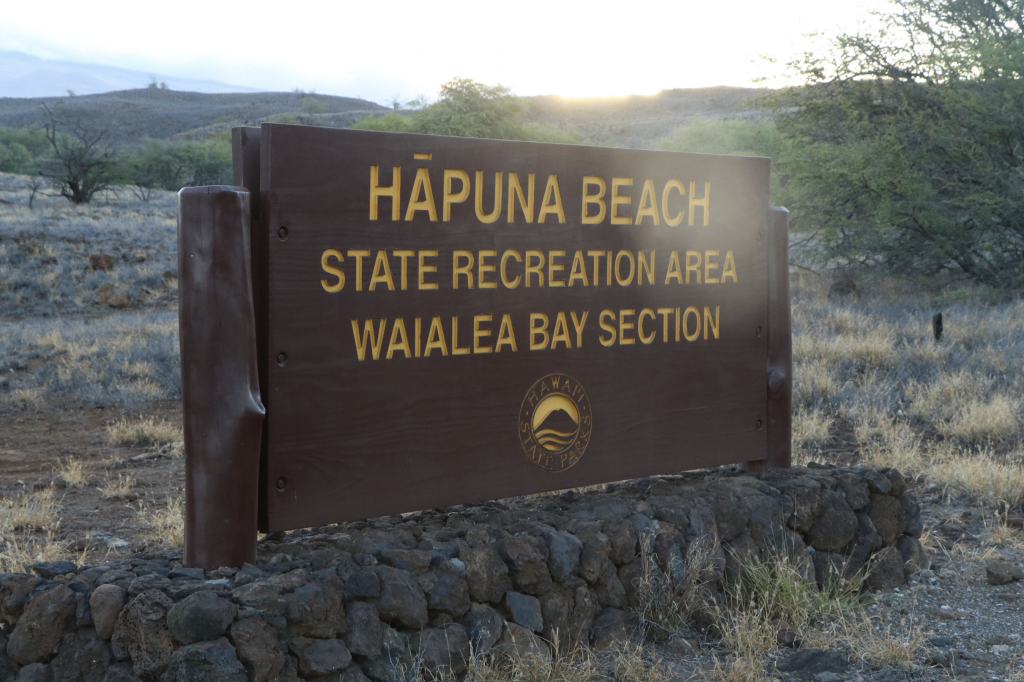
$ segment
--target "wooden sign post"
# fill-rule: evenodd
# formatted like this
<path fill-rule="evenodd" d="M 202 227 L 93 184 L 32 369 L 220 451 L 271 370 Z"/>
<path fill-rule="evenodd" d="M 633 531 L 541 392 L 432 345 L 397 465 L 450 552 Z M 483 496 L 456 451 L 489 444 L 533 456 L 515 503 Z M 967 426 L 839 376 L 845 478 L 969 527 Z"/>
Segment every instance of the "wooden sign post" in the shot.
<path fill-rule="evenodd" d="M 235 182 L 252 196 L 252 235 L 235 235 L 251 254 L 254 339 L 224 338 L 255 347 L 255 371 L 266 413 L 259 454 L 247 440 L 248 462 L 259 468 L 258 509 L 245 510 L 267 532 L 732 463 L 789 466 L 791 377 L 786 212 L 768 207 L 769 159 L 596 148 L 263 124 L 262 128 L 235 128 Z M 190 392 L 201 388 L 185 386 L 187 466 L 224 455 L 189 436 Z M 199 418 L 211 429 L 230 430 L 215 409 Z M 186 542 L 205 543 L 201 519 L 195 519 Z M 194 227 L 182 219 L 182 241 Z M 192 286 L 181 280 L 183 301 Z"/>

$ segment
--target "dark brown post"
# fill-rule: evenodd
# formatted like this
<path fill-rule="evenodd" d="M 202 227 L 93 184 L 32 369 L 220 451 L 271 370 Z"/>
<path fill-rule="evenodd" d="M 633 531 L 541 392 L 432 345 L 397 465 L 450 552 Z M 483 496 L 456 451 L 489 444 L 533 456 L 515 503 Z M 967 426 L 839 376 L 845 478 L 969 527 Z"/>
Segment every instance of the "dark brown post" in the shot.
<path fill-rule="evenodd" d="M 788 209 L 772 206 L 769 211 L 768 238 L 768 269 L 769 291 L 768 320 L 768 452 L 766 463 L 769 467 L 787 468 L 792 464 L 792 341 L 788 246 Z"/>
<path fill-rule="evenodd" d="M 185 565 L 207 569 L 256 561 L 258 475 L 263 413 L 257 376 L 256 339 L 250 267 L 250 194 L 242 187 L 212 186 L 185 188 L 179 193 L 178 222 L 179 284 L 179 321 L 186 466 Z"/>
<path fill-rule="evenodd" d="M 745 470 L 752 473 L 761 472 L 767 467 L 791 467 L 792 443 L 792 357 L 791 314 L 789 288 L 788 239 L 788 209 L 772 206 L 769 210 L 767 247 L 768 267 L 768 330 L 767 385 L 767 452 L 766 459 L 747 462 L 744 466 Z"/>

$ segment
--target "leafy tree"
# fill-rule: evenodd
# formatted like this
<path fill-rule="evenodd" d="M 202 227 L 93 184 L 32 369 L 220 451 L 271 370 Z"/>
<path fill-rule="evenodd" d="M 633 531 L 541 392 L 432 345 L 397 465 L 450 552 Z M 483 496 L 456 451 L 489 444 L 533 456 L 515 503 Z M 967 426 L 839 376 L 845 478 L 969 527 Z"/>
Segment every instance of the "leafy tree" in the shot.
<path fill-rule="evenodd" d="M 148 198 L 147 190 L 158 189 L 176 191 L 186 186 L 198 186 L 230 183 L 232 170 L 230 139 L 225 135 L 215 135 L 205 140 L 173 142 L 151 140 L 128 156 L 127 164 L 131 180 L 141 190 L 140 197 Z"/>
<path fill-rule="evenodd" d="M 781 157 L 787 206 L 793 208 L 793 226 L 808 238 L 798 253 L 809 261 L 883 266 L 902 273 L 960 272 L 985 285 L 1018 288 L 1024 281 L 1024 0 L 896 0 L 891 12 L 879 15 L 877 31 L 838 36 L 825 55 L 809 54 L 792 66 L 807 85 L 785 89 L 773 97 L 779 129 L 791 144 Z"/>
<path fill-rule="evenodd" d="M 40 168 L 48 153 L 49 145 L 44 131 L 36 129 L 26 128 L 13 129 L 9 128 L 0 128 L 0 172 L 27 174 L 37 172 Z"/>
<path fill-rule="evenodd" d="M 404 115 L 393 111 L 378 117 L 368 116 L 351 127 L 359 129 L 496 139 L 572 143 L 580 142 L 579 137 L 554 128 L 526 122 L 527 105 L 504 86 L 482 84 L 466 78 L 456 78 L 441 86 L 439 97 L 435 102 Z M 413 107 L 420 102 L 412 102 Z"/>

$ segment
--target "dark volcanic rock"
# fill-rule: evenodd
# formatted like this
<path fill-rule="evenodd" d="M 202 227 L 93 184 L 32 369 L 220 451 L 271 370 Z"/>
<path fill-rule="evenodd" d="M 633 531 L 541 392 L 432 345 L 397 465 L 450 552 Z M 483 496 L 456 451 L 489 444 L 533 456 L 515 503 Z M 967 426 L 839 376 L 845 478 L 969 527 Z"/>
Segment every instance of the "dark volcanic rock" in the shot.
<path fill-rule="evenodd" d="M 482 655 L 488 655 L 501 636 L 506 621 L 499 612 L 493 608 L 482 604 L 473 604 L 469 612 L 460 622 L 466 630 L 469 640 L 473 647 L 474 651 Z"/>
<path fill-rule="evenodd" d="M 870 517 L 874 526 L 878 533 L 883 546 L 888 546 L 894 543 L 903 532 L 907 524 L 906 515 L 898 500 L 888 495 L 872 494 Z"/>
<path fill-rule="evenodd" d="M 386 622 L 412 629 L 419 629 L 427 624 L 428 618 L 426 598 L 418 585 L 409 573 L 390 567 L 378 566 L 376 571 L 381 587 L 381 593 L 375 603 L 382 619 Z"/>
<path fill-rule="evenodd" d="M 470 595 L 473 601 L 496 603 L 500 602 L 505 592 L 511 588 L 511 581 L 508 568 L 494 547 L 489 545 L 476 548 L 461 548 L 458 558 L 466 565 L 466 578 Z"/>
<path fill-rule="evenodd" d="M 876 590 L 889 589 L 902 586 L 906 583 L 906 574 L 904 570 L 904 560 L 898 548 L 891 546 L 884 549 L 873 557 L 870 565 L 870 569 L 865 584 L 869 589 Z"/>
<path fill-rule="evenodd" d="M 410 641 L 412 651 L 421 657 L 424 668 L 432 674 L 436 675 L 444 670 L 451 670 L 456 676 L 465 670 L 470 654 L 469 638 L 463 626 L 453 623 L 441 628 L 428 628 L 412 635 Z"/>
<path fill-rule="evenodd" d="M 514 586 L 524 594 L 539 595 L 551 589 L 552 579 L 547 564 L 548 551 L 547 544 L 542 538 L 521 534 L 506 539 L 499 544 L 499 552 L 507 565 Z"/>
<path fill-rule="evenodd" d="M 74 594 L 67 586 L 57 584 L 32 595 L 28 601 L 9 639 L 7 646 L 7 653 L 11 659 L 22 665 L 46 661 L 56 653 L 63 637 L 66 623 L 76 612 L 77 604 Z"/>
<path fill-rule="evenodd" d="M 324 638 L 334 637 L 345 632 L 346 626 L 341 582 L 336 580 L 325 584 L 314 583 L 302 586 L 284 597 L 286 618 L 290 635 Z"/>
<path fill-rule="evenodd" d="M 379 615 L 376 608 L 371 604 L 363 602 L 354 602 L 348 606 L 347 617 L 347 630 L 344 636 L 344 641 L 351 653 L 364 656 L 375 657 L 380 655 L 383 644 L 383 626 L 379 619 Z"/>
<path fill-rule="evenodd" d="M 235 650 L 225 637 L 213 641 L 203 642 L 187 645 L 175 651 L 165 673 L 161 676 L 161 682 L 247 682 L 246 670 L 235 654 Z"/>
<path fill-rule="evenodd" d="M 109 644 L 98 636 L 94 629 L 83 629 L 66 634 L 56 656 L 51 662 L 54 682 L 103 682 L 107 669 L 112 661 L 112 657 Z"/>
<path fill-rule="evenodd" d="M 312 677 L 331 674 L 342 671 L 350 665 L 352 661 L 351 654 L 343 642 L 337 639 L 322 639 L 316 640 L 303 637 L 293 637 L 289 643 L 289 648 L 298 658 L 299 673 L 305 677 Z"/>
<path fill-rule="evenodd" d="M 175 639 L 184 644 L 212 640 L 222 636 L 233 621 L 238 610 L 235 604 L 208 591 L 201 591 L 193 594 L 171 607 L 167 615 L 168 625 Z"/>
<path fill-rule="evenodd" d="M 808 649 L 797 652 L 776 665 L 779 672 L 785 672 L 802 679 L 809 679 L 821 673 L 829 672 L 834 673 L 841 673 L 849 668 L 849 660 L 840 652 L 831 650 Z"/>
<path fill-rule="evenodd" d="M 118 619 L 111 642 L 115 657 L 119 657 L 117 649 L 122 648 L 131 658 L 135 674 L 141 677 L 148 678 L 158 677 L 168 667 L 174 647 L 173 639 L 166 621 L 166 614 L 173 604 L 169 598 L 161 592 L 153 590 L 141 594 L 128 602 Z"/>
<path fill-rule="evenodd" d="M 250 617 L 233 623 L 228 630 L 228 636 L 235 649 L 236 655 L 243 664 L 253 682 L 268 682 L 278 679 L 285 666 L 285 654 L 280 650 L 277 632 L 267 623 L 258 617 Z"/>
<path fill-rule="evenodd" d="M 847 503 L 843 493 L 829 490 L 822 490 L 818 515 L 811 524 L 807 534 L 807 542 L 818 551 L 832 551 L 839 550 L 850 542 L 855 537 L 858 527 L 857 516 Z"/>

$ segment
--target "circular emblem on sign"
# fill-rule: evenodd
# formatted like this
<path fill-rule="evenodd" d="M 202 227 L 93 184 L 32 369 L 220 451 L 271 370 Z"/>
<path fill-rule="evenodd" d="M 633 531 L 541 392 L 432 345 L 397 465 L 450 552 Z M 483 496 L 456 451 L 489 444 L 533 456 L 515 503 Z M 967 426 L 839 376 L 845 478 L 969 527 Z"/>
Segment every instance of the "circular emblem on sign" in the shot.
<path fill-rule="evenodd" d="M 551 374 L 536 381 L 527 392 L 520 410 L 518 430 L 521 444 L 528 459 L 541 468 L 550 471 L 562 471 L 576 464 L 582 456 L 590 440 L 593 418 L 589 397 L 581 385 L 573 378 L 563 374 Z"/>

